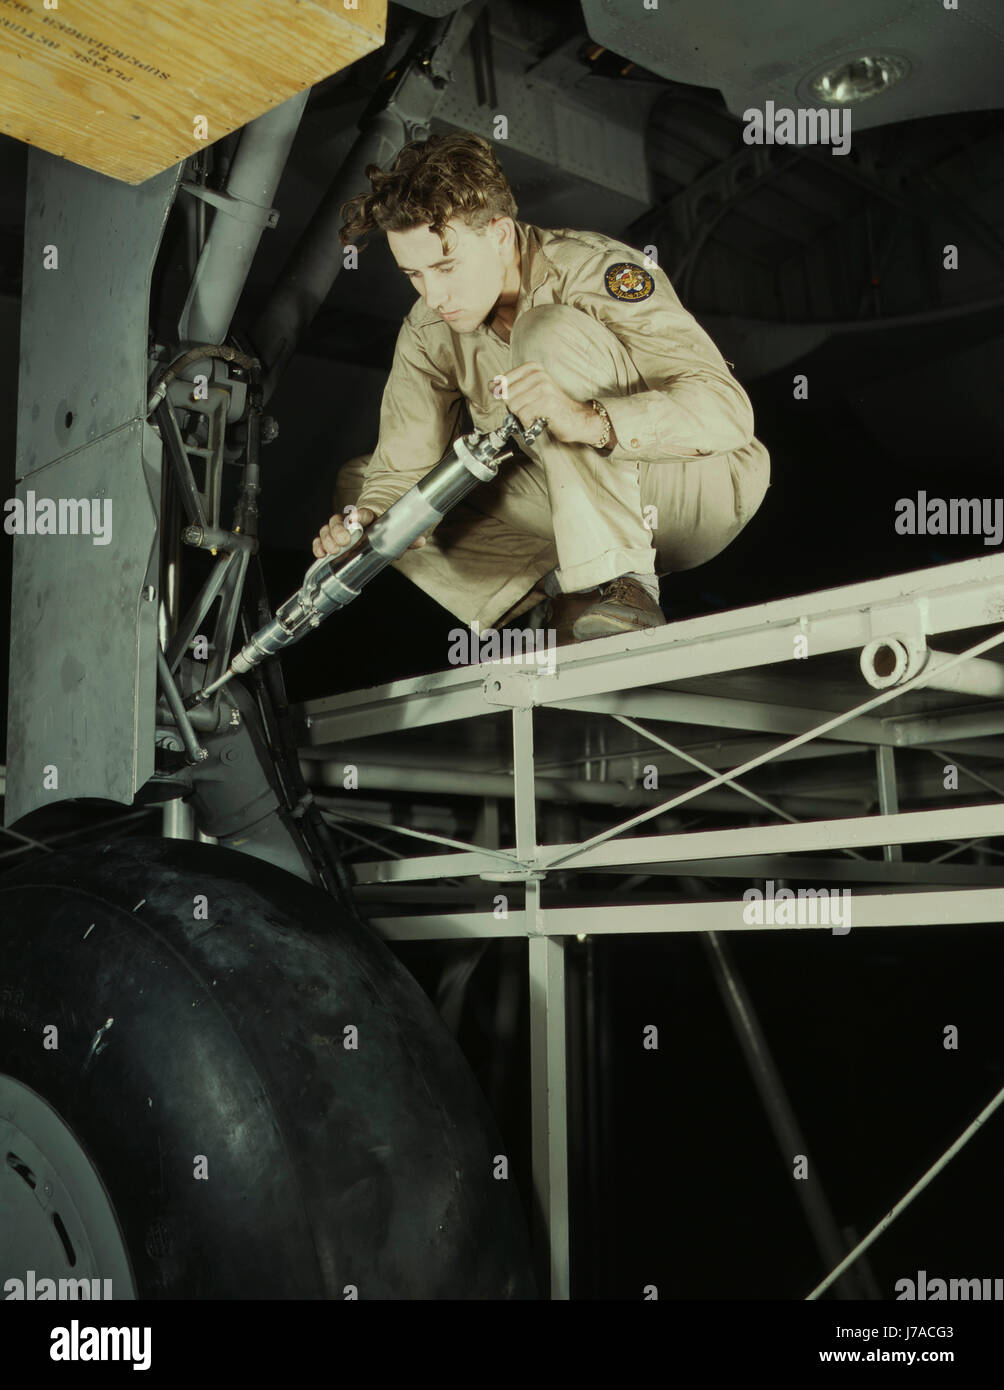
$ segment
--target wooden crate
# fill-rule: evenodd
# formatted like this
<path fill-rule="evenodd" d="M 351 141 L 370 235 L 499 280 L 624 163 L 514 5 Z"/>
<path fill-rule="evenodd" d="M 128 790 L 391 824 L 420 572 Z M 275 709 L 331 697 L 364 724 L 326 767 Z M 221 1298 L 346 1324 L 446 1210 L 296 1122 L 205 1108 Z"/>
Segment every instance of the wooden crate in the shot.
<path fill-rule="evenodd" d="M 0 129 L 8 135 L 129 184 L 139 184 L 381 46 L 385 36 L 387 0 L 64 0 L 54 9 L 45 8 L 46 0 L 0 0 Z"/>

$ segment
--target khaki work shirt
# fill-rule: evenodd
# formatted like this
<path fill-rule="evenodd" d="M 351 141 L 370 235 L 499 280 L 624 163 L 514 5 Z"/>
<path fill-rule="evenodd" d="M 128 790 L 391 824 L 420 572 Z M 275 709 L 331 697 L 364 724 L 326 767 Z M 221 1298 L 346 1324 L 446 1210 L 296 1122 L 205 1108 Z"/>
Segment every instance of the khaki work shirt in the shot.
<path fill-rule="evenodd" d="M 584 231 L 544 229 L 516 221 L 522 275 L 515 318 L 531 307 L 555 303 L 570 305 L 594 317 L 622 341 L 647 388 L 625 397 L 598 397 L 607 410 L 618 442 L 606 457 L 642 463 L 731 452 L 748 444 L 755 437 L 752 404 L 708 335 L 684 308 L 667 276 L 632 247 L 601 234 Z M 489 380 L 510 368 L 508 344 L 484 322 L 470 334 L 458 334 L 419 298 L 402 324 L 382 401 L 378 442 L 366 471 L 358 503 L 380 514 L 417 482 L 440 460 L 460 431 L 461 402 L 466 399 L 475 428 L 486 430 L 499 426 L 508 408 L 491 393 Z M 620 261 L 645 269 L 655 284 L 648 297 L 632 300 L 618 297 L 607 288 L 605 272 Z"/>

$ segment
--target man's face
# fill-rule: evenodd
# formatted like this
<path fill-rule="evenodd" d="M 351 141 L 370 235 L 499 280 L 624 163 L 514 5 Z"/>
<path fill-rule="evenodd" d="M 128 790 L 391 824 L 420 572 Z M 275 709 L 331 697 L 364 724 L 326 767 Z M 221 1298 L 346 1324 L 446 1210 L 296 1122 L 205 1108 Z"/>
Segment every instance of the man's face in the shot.
<path fill-rule="evenodd" d="M 446 254 L 439 236 L 426 226 L 387 232 L 388 245 L 398 265 L 430 308 L 440 314 L 455 333 L 471 333 L 484 321 L 499 299 L 515 249 L 515 225 L 510 217 L 495 219 L 480 231 L 473 230 L 460 220 L 449 222 L 445 227 Z"/>

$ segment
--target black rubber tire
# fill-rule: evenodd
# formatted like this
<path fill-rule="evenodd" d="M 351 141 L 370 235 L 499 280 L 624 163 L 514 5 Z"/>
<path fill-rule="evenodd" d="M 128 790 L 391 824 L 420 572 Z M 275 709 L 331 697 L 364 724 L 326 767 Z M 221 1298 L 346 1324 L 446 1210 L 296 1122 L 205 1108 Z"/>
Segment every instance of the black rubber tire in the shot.
<path fill-rule="evenodd" d="M 467 1062 L 425 994 L 382 941 L 339 911 L 328 895 L 259 860 L 219 846 L 159 839 L 134 839 L 43 857 L 0 879 L 0 1071 L 35 1091 L 57 1112 L 96 1167 L 122 1231 L 138 1297 L 155 1299 L 344 1298 L 352 1287 L 365 1299 L 536 1298 L 525 1221 L 513 1180 L 496 1177 L 496 1157 L 506 1151 Z M 53 1023 L 60 1029 L 58 1050 L 42 1048 L 43 1029 Z M 348 1024 L 358 1028 L 358 1050 L 342 1045 Z M 195 917 L 195 895 L 208 898 L 208 920 Z M 194 1176 L 197 1155 L 207 1158 L 208 1181 Z"/>

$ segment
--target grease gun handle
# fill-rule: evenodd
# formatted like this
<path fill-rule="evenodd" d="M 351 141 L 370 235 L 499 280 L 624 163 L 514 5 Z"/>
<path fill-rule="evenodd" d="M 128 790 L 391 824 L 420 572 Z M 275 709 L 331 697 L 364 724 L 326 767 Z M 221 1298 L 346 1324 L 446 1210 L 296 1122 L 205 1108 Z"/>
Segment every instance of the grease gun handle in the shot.
<path fill-rule="evenodd" d="M 316 573 L 324 566 L 348 551 L 355 545 L 366 530 L 357 519 L 345 524 L 345 528 L 350 532 L 350 539 L 346 544 L 340 547 L 333 554 L 328 553 L 317 559 L 308 569 L 301 584 L 301 588 L 307 587 Z"/>

